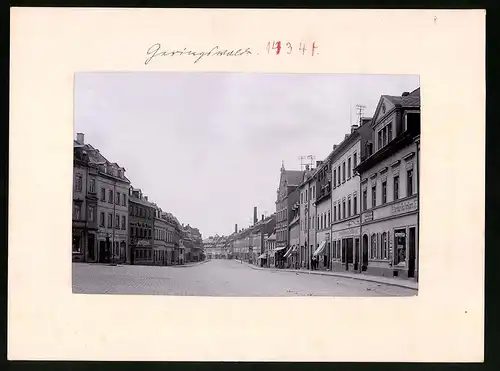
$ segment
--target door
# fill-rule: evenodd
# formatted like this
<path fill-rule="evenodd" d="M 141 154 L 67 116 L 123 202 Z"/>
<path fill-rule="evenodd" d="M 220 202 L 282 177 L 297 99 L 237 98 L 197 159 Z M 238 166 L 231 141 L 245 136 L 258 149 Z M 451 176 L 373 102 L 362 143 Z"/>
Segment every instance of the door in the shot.
<path fill-rule="evenodd" d="M 106 242 L 104 241 L 100 241 L 99 244 L 99 262 L 102 263 L 106 262 Z"/>
<path fill-rule="evenodd" d="M 357 270 L 358 270 L 359 259 L 360 251 L 360 243 L 359 238 L 356 238 L 355 240 L 354 257 L 354 269 Z"/>
<path fill-rule="evenodd" d="M 411 278 L 415 276 L 415 270 L 416 250 L 415 235 L 416 235 L 414 227 L 410 227 L 412 228 L 409 228 L 409 246 L 408 267 L 408 277 L 412 277 Z"/>
<path fill-rule="evenodd" d="M 89 234 L 88 239 L 88 261 L 95 261 L 95 235 L 93 234 Z"/>
<path fill-rule="evenodd" d="M 363 237 L 362 244 L 362 271 L 366 271 L 368 264 L 368 235 L 365 234 Z"/>

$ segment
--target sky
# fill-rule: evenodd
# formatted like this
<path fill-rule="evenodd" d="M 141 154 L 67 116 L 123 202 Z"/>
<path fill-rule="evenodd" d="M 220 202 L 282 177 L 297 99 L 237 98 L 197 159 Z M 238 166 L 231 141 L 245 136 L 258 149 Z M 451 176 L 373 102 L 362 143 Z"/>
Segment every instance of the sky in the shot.
<path fill-rule="evenodd" d="M 198 228 L 204 239 L 214 234 L 227 235 L 233 233 L 235 224 L 242 229 L 252 224 L 254 206 L 258 207 L 258 217 L 271 215 L 275 210 L 276 191 L 278 187 L 282 160 L 287 170 L 300 170 L 301 161 L 298 156 L 314 155 L 316 160 L 326 159 L 334 144 L 340 143 L 352 124 L 356 123 L 356 104 L 366 105 L 363 116 L 372 117 L 381 95 L 400 95 L 406 91 L 410 92 L 419 86 L 419 77 L 414 75 L 280 74 L 195 73 L 191 72 L 133 72 L 129 73 L 78 73 L 75 77 L 75 139 L 77 131 L 85 134 L 85 142 L 97 148 L 110 161 L 123 166 L 134 187 L 138 188 L 162 209 L 175 215 L 180 222 Z"/>

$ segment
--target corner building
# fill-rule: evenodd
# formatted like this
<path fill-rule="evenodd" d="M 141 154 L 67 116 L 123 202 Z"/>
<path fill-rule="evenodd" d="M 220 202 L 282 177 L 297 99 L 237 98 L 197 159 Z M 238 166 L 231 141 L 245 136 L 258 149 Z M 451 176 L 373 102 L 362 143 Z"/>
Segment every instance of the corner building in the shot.
<path fill-rule="evenodd" d="M 362 249 L 361 270 L 371 274 L 389 276 L 418 277 L 418 194 L 419 172 L 420 98 L 420 88 L 410 93 L 404 93 L 400 96 L 391 96 L 383 95 L 380 99 L 371 123 L 371 138 L 365 145 L 374 149 L 373 153 L 362 159 L 356 170 L 360 174 L 361 180 L 362 213 L 360 231 L 362 238 Z"/>

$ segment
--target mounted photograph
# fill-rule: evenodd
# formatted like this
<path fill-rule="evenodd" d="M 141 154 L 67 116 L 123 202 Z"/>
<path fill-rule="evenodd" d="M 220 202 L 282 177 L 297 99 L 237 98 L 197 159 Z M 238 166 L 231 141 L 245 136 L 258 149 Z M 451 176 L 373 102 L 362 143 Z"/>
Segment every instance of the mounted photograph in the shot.
<path fill-rule="evenodd" d="M 322 296 L 326 297 L 413 296 L 418 294 L 419 261 L 420 107 L 420 77 L 415 75 L 223 73 L 205 72 L 79 72 L 74 78 L 73 198 L 72 221 L 72 265 L 72 289 L 74 294 L 95 294 L 252 297 Z"/>

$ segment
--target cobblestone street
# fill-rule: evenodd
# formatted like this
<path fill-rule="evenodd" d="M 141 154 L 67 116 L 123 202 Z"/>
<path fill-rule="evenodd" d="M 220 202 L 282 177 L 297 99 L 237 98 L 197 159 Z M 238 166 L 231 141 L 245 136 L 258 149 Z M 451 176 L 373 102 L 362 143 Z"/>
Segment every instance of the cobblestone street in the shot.
<path fill-rule="evenodd" d="M 138 294 L 192 296 L 266 296 L 270 297 L 281 296 L 411 296 L 416 295 L 417 291 L 400 287 L 346 278 L 306 274 L 298 272 L 282 272 L 269 270 L 258 270 L 233 260 L 212 260 L 190 266 L 170 266 L 166 267 L 142 266 L 112 266 L 93 264 L 73 263 L 73 293 L 102 294 Z"/>

